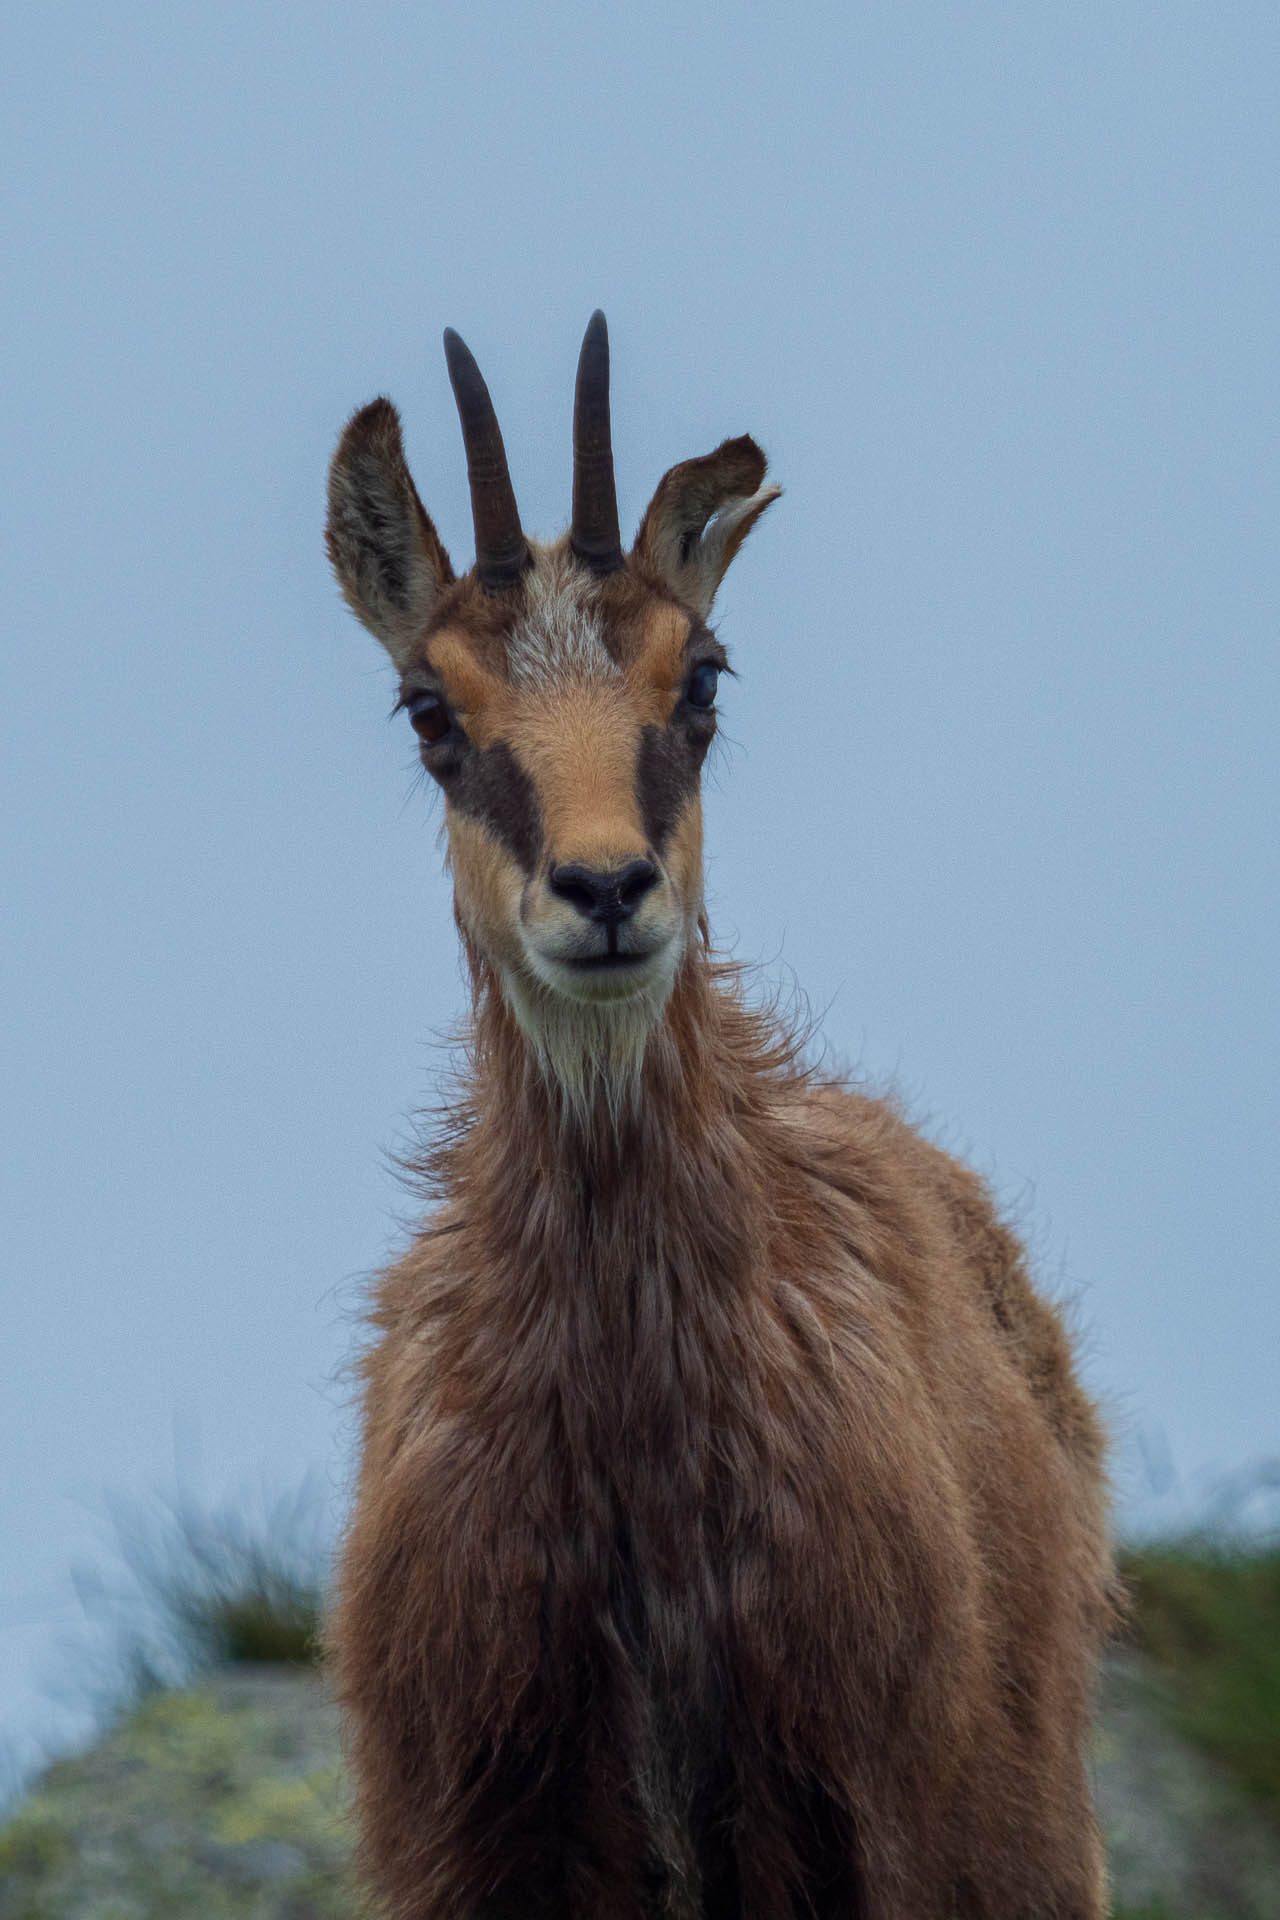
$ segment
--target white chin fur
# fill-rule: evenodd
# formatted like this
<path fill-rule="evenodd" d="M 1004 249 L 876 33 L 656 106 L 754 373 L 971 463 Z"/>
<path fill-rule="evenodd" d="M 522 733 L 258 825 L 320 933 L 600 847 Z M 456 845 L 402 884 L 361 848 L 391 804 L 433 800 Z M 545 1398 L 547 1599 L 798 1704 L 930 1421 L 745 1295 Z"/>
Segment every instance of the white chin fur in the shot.
<path fill-rule="evenodd" d="M 570 1107 L 588 1119 L 600 1093 L 616 1118 L 638 1082 L 648 1038 L 659 1023 L 674 982 L 679 956 L 679 941 L 673 939 L 641 965 L 620 973 L 587 976 L 527 948 L 530 973 L 502 970 L 502 987 L 516 1020 L 529 1041 L 545 1077 L 562 1091 Z"/>
<path fill-rule="evenodd" d="M 634 998 L 652 999 L 655 990 L 659 993 L 658 1012 L 665 1005 L 674 977 L 674 939 L 662 947 L 617 970 L 589 970 L 563 963 L 526 942 L 525 952 L 529 965 L 539 984 L 553 995 L 577 1004 L 616 1004 Z"/>

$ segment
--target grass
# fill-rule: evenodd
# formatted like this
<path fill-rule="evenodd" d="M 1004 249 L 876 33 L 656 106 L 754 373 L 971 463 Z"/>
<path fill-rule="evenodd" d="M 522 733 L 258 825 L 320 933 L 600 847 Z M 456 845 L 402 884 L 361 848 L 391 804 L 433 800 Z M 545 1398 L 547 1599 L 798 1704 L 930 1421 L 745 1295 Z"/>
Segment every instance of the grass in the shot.
<path fill-rule="evenodd" d="M 193 1501 L 113 1502 L 110 1509 L 119 1572 L 107 1578 L 97 1571 L 76 1576 L 85 1612 L 106 1638 L 104 1701 L 136 1699 L 158 1689 L 184 1686 L 197 1675 L 222 1665 L 268 1663 L 312 1667 L 321 1661 L 320 1628 L 330 1546 L 322 1500 L 314 1484 L 306 1483 L 293 1493 L 209 1509 Z"/>
<path fill-rule="evenodd" d="M 179 1633 L 199 1665 L 234 1663 L 283 1663 L 307 1666 L 318 1664 L 321 1594 L 318 1576 L 285 1547 L 284 1538 L 238 1526 L 229 1515 L 220 1522 L 180 1533 L 182 1555 L 172 1560 L 163 1573 L 162 1593 Z"/>
<path fill-rule="evenodd" d="M 1193 1538 L 1131 1548 L 1121 1555 L 1121 1568 L 1134 1602 L 1128 1635 L 1157 1670 L 1168 1714 L 1176 1730 L 1210 1754 L 1245 1787 L 1276 1824 L 1280 1826 L 1280 1548 L 1273 1544 L 1254 1550 Z"/>

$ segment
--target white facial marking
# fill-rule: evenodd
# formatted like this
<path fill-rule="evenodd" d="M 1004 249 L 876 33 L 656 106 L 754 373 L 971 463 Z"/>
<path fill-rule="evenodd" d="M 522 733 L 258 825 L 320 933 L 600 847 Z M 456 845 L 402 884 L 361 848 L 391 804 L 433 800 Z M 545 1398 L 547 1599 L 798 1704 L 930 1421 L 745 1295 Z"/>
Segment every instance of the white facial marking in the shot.
<path fill-rule="evenodd" d="M 567 1110 L 588 1123 L 597 1097 L 601 1095 L 615 1123 L 638 1089 L 647 1046 L 659 1030 L 662 1012 L 673 986 L 678 956 L 674 943 L 649 971 L 640 991 L 609 999 L 568 998 L 545 982 L 503 969 L 502 984 L 505 997 L 531 1046 L 543 1077 L 562 1094 Z"/>
<path fill-rule="evenodd" d="M 524 577 L 526 609 L 507 642 L 507 670 L 513 686 L 540 687 L 583 678 L 619 678 L 620 670 L 604 645 L 602 620 L 596 602 L 597 585 L 562 548 L 537 551 L 535 565 Z"/>

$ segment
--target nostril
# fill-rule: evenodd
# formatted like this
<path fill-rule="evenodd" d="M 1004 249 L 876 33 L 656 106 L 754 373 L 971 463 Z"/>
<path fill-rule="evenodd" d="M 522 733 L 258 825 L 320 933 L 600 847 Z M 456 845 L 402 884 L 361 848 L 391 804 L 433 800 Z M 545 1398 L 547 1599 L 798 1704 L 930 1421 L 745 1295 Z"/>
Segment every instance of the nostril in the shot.
<path fill-rule="evenodd" d="M 653 887 L 658 877 L 656 866 L 647 859 L 638 859 L 617 870 L 597 870 L 571 863 L 554 865 L 548 870 L 547 883 L 550 890 L 588 918 L 599 923 L 618 923 L 631 917 L 645 894 Z"/>
<path fill-rule="evenodd" d="M 632 862 L 617 874 L 616 879 L 618 898 L 627 910 L 633 911 L 643 897 L 655 884 L 658 876 L 656 866 L 647 859 L 639 859 Z"/>
<path fill-rule="evenodd" d="M 553 865 L 548 872 L 548 885 L 551 891 L 585 914 L 594 916 L 599 900 L 598 876 L 585 867 L 574 865 Z"/>

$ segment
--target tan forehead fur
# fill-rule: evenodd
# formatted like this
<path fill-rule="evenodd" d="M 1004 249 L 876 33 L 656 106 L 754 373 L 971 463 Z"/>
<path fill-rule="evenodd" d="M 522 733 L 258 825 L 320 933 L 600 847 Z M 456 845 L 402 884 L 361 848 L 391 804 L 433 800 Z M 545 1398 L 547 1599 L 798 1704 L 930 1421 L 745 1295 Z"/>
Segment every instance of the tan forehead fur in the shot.
<path fill-rule="evenodd" d="M 599 675 L 587 669 L 567 681 L 549 672 L 546 685 L 527 672 L 515 683 L 507 674 L 505 653 L 488 619 L 479 629 L 457 618 L 430 634 L 424 664 L 439 678 L 448 699 L 475 745 L 484 748 L 500 738 L 521 742 L 521 758 L 536 772 L 522 746 L 526 738 L 539 744 L 534 748 L 543 765 L 561 727 L 578 733 L 588 714 L 600 737 L 622 726 L 630 733 L 643 724 L 666 726 L 682 686 L 685 672 L 684 649 L 693 624 L 687 611 L 671 601 L 655 595 L 640 605 L 598 609 L 602 627 L 607 623 L 609 653 Z M 595 697 L 607 690 L 615 697 L 608 702 Z"/>

